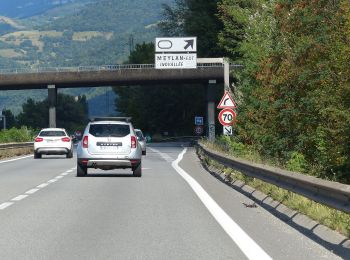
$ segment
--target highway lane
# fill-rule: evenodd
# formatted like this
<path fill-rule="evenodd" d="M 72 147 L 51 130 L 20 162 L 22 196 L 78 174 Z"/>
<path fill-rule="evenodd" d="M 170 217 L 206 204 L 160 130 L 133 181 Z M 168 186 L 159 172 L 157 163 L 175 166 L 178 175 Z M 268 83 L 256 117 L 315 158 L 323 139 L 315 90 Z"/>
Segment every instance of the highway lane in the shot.
<path fill-rule="evenodd" d="M 12 162 L 0 163 L 0 206 L 5 203 L 13 203 L 0 211 L 0 259 L 247 259 L 247 254 L 227 234 L 197 196 L 189 185 L 174 168 L 174 162 L 185 149 L 179 145 L 164 145 L 149 148 L 143 161 L 143 178 L 133 178 L 130 170 L 116 170 L 112 171 L 90 170 L 88 177 L 80 178 L 75 177 L 75 160 L 49 156 L 41 160 L 34 160 L 32 157 Z M 190 147 L 178 165 L 187 173 L 192 176 L 265 253 L 273 259 L 338 259 L 335 255 L 288 226 L 263 209 L 245 209 L 241 202 L 250 200 L 216 180 L 202 169 L 192 149 Z M 38 190 L 31 194 L 25 193 L 34 189 Z"/>

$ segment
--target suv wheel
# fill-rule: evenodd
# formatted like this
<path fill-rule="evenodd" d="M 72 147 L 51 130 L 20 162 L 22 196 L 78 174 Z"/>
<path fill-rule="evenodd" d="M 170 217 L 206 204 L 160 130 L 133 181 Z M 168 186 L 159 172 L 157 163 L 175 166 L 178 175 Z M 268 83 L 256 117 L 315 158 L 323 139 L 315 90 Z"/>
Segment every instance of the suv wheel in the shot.
<path fill-rule="evenodd" d="M 82 177 L 87 175 L 87 167 L 82 165 L 78 163 L 77 166 L 77 177 Z"/>
<path fill-rule="evenodd" d="M 142 175 L 142 170 L 141 161 L 137 167 L 133 169 L 133 173 L 134 177 L 141 177 Z"/>

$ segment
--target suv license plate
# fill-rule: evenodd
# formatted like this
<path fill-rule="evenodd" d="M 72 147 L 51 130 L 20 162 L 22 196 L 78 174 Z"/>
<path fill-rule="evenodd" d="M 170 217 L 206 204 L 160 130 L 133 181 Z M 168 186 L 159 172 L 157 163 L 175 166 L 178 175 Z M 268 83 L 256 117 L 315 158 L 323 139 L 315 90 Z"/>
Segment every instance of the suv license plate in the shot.
<path fill-rule="evenodd" d="M 118 150 L 118 146 L 100 146 L 100 150 L 104 150 L 111 151 Z"/>

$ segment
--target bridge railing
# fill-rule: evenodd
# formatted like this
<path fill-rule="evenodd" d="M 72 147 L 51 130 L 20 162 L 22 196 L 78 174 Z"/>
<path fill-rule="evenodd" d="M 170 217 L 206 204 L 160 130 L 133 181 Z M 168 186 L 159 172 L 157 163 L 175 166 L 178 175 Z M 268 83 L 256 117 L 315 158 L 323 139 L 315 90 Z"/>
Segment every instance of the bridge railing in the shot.
<path fill-rule="evenodd" d="M 28 68 L 4 69 L 0 69 L 0 75 L 12 74 L 41 73 L 74 72 L 81 72 L 104 71 L 113 71 L 131 69 L 131 70 L 144 69 L 154 69 L 156 65 L 152 64 L 123 64 L 119 65 L 112 65 L 90 66 L 66 67 L 50 67 Z M 223 67 L 223 64 L 219 63 L 198 63 L 197 66 L 199 68 L 208 68 Z M 235 67 L 239 67 L 242 65 L 230 65 Z"/>

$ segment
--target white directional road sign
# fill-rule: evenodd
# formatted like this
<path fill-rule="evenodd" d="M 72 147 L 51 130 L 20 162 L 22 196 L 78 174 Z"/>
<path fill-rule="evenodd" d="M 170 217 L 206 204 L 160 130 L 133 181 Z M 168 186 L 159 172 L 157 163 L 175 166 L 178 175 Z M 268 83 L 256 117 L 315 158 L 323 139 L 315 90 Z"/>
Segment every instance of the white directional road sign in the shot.
<path fill-rule="evenodd" d="M 172 53 L 162 54 L 156 53 L 155 56 L 155 65 L 156 69 L 188 69 L 197 68 L 197 54 L 195 53 L 182 54 L 178 53 Z"/>
<path fill-rule="evenodd" d="M 234 121 L 236 117 L 236 114 L 232 109 L 226 108 L 221 111 L 220 112 L 218 118 L 220 123 L 224 126 L 229 126 L 233 125 Z"/>
<path fill-rule="evenodd" d="M 197 38 L 195 37 L 182 37 L 180 38 L 174 37 L 170 38 L 156 38 L 155 51 L 159 53 L 165 53 L 186 52 L 196 52 L 197 50 Z"/>
<path fill-rule="evenodd" d="M 233 131 L 232 126 L 223 126 L 223 134 L 228 136 L 232 136 L 233 135 Z"/>

